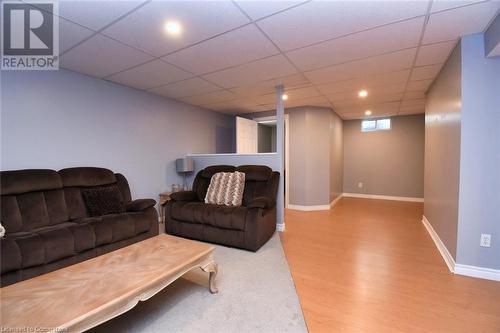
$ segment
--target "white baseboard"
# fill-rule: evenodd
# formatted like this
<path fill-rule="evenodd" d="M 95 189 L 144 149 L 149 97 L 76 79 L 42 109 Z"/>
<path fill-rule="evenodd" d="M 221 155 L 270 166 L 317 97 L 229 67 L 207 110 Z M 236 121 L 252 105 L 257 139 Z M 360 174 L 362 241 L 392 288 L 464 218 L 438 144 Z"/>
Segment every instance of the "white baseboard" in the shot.
<path fill-rule="evenodd" d="M 437 234 L 434 230 L 432 226 L 425 216 L 422 217 L 422 222 L 430 235 L 449 269 L 454 274 L 497 281 L 500 281 L 500 270 L 476 266 L 467 265 L 456 263 L 455 261 Z"/>
<path fill-rule="evenodd" d="M 425 216 L 422 217 L 422 222 L 435 244 L 440 253 L 448 267 L 450 271 L 450 272 L 454 273 L 455 267 L 455 261 L 444 244 L 441 240 L 438 235 L 434 230 L 432 226 Z"/>
<path fill-rule="evenodd" d="M 340 194 L 337 198 L 332 201 L 329 205 L 312 205 L 308 206 L 304 205 L 298 205 L 288 204 L 287 208 L 289 209 L 305 211 L 311 211 L 328 210 L 334 207 L 342 197 L 343 195 L 344 194 Z"/>
<path fill-rule="evenodd" d="M 416 202 L 424 202 L 424 198 L 410 197 L 393 196 L 379 195 L 366 194 L 352 193 L 343 193 L 343 196 L 345 197 L 364 198 L 369 199 L 390 200 L 397 201 Z"/>
<path fill-rule="evenodd" d="M 333 200 L 330 204 L 330 208 L 334 208 L 334 207 L 339 201 L 343 196 L 343 194 L 340 194 L 338 197 Z"/>
<path fill-rule="evenodd" d="M 466 265 L 457 263 L 455 266 L 455 274 L 478 278 L 487 279 L 489 280 L 500 281 L 500 270 L 493 269 L 482 267 Z"/>
<path fill-rule="evenodd" d="M 289 204 L 288 207 L 288 209 L 304 211 L 313 211 L 324 210 L 328 210 L 330 209 L 330 205 L 312 205 L 308 206 L 302 205 L 297 205 Z"/>

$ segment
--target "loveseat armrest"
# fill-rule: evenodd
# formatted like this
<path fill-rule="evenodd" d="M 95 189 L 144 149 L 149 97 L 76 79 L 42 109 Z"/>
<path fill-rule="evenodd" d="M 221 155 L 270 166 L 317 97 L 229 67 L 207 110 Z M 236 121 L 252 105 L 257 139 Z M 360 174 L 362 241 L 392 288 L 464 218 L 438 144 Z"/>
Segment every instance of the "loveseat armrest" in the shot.
<path fill-rule="evenodd" d="M 129 212 L 139 212 L 147 209 L 156 205 L 156 201 L 152 199 L 137 199 L 126 203 L 126 211 Z"/>
<path fill-rule="evenodd" d="M 274 207 L 275 203 L 273 199 L 266 197 L 261 197 L 258 197 L 251 201 L 247 206 L 247 208 L 257 208 L 268 209 Z"/>
<path fill-rule="evenodd" d="M 187 202 L 198 201 L 198 197 L 195 191 L 180 191 L 178 192 L 174 192 L 170 194 L 170 199 L 173 201 L 185 201 Z"/>

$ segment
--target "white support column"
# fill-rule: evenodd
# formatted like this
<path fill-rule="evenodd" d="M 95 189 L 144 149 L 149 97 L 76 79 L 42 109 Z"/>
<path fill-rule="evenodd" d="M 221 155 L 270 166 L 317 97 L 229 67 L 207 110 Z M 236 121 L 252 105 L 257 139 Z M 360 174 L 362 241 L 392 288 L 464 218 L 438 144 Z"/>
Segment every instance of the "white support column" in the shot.
<path fill-rule="evenodd" d="M 277 203 L 277 228 L 280 232 L 285 230 L 284 207 L 284 184 L 285 180 L 284 169 L 284 105 L 282 97 L 284 90 L 283 84 L 276 87 L 276 119 L 277 123 L 276 146 L 276 150 L 280 175 L 280 180 L 278 192 Z"/>

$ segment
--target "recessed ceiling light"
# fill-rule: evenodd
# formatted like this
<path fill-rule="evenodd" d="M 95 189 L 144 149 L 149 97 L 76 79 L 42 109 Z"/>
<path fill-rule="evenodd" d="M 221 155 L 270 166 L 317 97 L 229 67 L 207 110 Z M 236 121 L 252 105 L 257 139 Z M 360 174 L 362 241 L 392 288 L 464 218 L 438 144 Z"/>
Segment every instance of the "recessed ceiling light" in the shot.
<path fill-rule="evenodd" d="M 282 96 L 282 100 L 286 101 L 287 99 L 288 101 L 288 95 L 287 94 L 283 94 Z"/>
<path fill-rule="evenodd" d="M 367 97 L 368 93 L 366 90 L 361 90 L 358 92 L 358 96 L 362 98 Z"/>
<path fill-rule="evenodd" d="M 368 116 L 372 114 L 372 111 L 370 110 L 366 110 L 365 112 L 365 116 L 366 115 Z"/>
<path fill-rule="evenodd" d="M 180 34 L 182 32 L 182 28 L 181 26 L 178 22 L 174 21 L 167 21 L 164 26 L 165 30 L 168 34 L 176 36 Z"/>

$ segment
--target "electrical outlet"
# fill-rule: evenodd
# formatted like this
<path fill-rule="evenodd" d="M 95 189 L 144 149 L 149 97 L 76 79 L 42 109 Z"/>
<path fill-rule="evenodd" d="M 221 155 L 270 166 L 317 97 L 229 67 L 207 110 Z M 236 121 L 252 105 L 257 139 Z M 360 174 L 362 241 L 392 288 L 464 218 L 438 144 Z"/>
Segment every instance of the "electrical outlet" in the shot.
<path fill-rule="evenodd" d="M 483 247 L 490 247 L 491 243 L 491 235 L 489 234 L 481 234 L 480 242 L 480 246 Z"/>
<path fill-rule="evenodd" d="M 363 182 L 358 182 L 357 186 L 358 184 L 358 188 L 361 188 L 359 189 L 363 188 L 363 184 L 364 186 Z"/>

